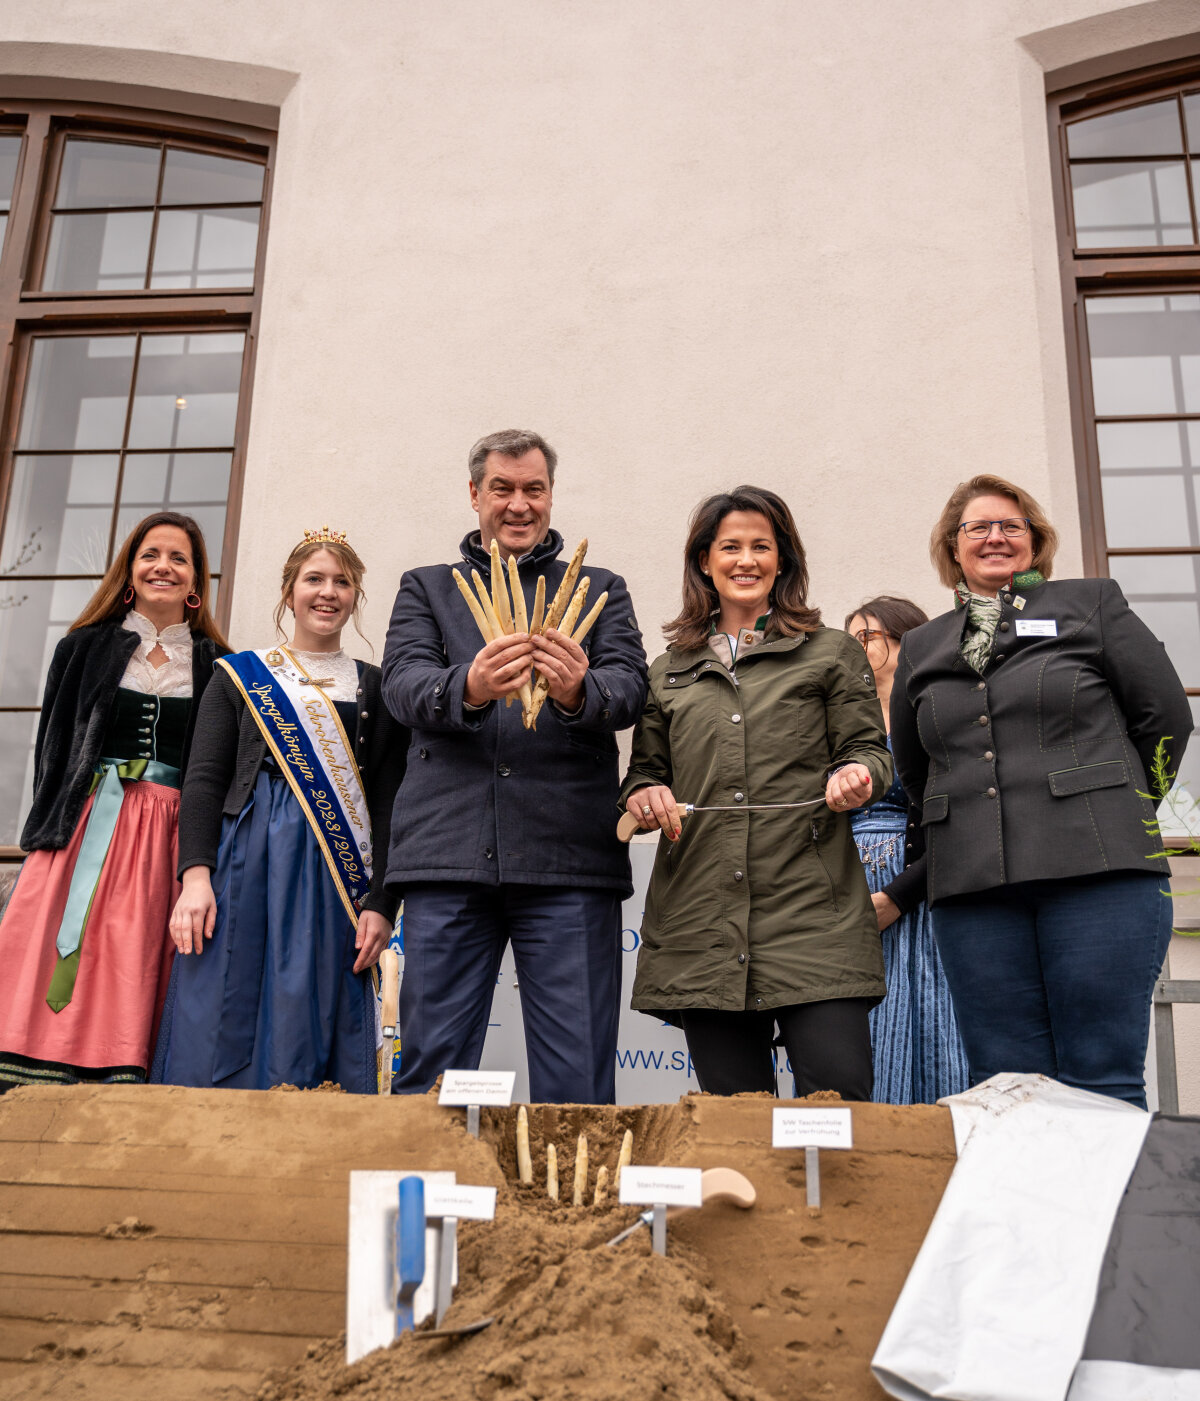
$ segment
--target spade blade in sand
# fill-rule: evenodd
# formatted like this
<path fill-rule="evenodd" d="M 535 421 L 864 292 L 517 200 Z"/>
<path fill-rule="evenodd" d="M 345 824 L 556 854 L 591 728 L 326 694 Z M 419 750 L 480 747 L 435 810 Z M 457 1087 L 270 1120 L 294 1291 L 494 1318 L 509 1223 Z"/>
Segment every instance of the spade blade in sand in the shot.
<path fill-rule="evenodd" d="M 487 1317 L 464 1326 L 453 1328 L 440 1328 L 426 1331 L 416 1332 L 412 1335 L 414 1341 L 422 1341 L 434 1339 L 457 1338 L 472 1335 L 482 1331 L 495 1321 L 494 1317 Z"/>

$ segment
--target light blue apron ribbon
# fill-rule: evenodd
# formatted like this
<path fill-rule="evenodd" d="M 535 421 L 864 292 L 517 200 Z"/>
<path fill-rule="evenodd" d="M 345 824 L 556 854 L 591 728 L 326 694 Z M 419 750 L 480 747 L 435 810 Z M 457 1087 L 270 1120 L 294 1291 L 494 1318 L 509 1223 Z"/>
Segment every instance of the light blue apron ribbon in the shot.
<path fill-rule="evenodd" d="M 179 769 L 155 760 L 100 758 L 92 788 L 95 798 L 73 872 L 63 916 L 56 938 L 56 947 L 59 957 L 46 999 L 49 1006 L 57 1013 L 70 1002 L 78 964 L 77 955 L 95 893 L 117 823 L 124 797 L 122 779 L 146 781 L 175 788 L 180 788 L 181 774 Z"/>

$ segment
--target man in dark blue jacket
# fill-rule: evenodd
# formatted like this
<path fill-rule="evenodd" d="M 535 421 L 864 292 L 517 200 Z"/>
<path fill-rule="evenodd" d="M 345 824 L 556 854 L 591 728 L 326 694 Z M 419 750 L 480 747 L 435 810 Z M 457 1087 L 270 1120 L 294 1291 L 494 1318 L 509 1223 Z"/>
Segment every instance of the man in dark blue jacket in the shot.
<path fill-rule="evenodd" d="M 503 951 L 511 940 L 520 987 L 532 1102 L 613 1102 L 621 965 L 620 902 L 632 892 L 628 852 L 614 837 L 619 777 L 615 732 L 635 724 L 644 705 L 647 673 L 641 637 L 623 578 L 586 562 L 581 575 L 590 578 L 589 604 L 607 590 L 607 604 L 582 646 L 554 628 L 542 636 L 514 635 L 485 644 L 446 564 L 406 572 L 394 607 L 382 664 L 387 707 L 413 733 L 406 772 L 394 808 L 387 879 L 404 897 L 405 972 L 401 994 L 402 1067 L 394 1086 L 400 1093 L 424 1093 L 443 1070 L 478 1068 Z M 515 556 L 529 616 L 539 575 L 545 575 L 547 605 L 566 571 L 562 537 L 549 527 L 556 453 L 539 435 L 512 430 L 481 439 L 470 453 L 470 498 L 480 526 L 462 542 L 460 572 L 468 581 L 474 567 L 488 580 L 492 539 L 505 559 Z M 521 707 L 503 700 L 529 677 L 531 667 L 549 683 L 549 700 L 538 715 L 536 731 L 523 728 Z"/>

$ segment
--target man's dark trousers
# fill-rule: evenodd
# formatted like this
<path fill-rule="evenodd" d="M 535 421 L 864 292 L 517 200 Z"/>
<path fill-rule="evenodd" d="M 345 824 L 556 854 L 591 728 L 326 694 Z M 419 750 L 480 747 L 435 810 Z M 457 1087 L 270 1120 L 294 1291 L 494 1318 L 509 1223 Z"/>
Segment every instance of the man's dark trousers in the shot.
<path fill-rule="evenodd" d="M 527 1049 L 531 1103 L 613 1103 L 615 1096 L 615 1053 L 621 994 L 621 895 L 615 890 L 583 887 L 439 882 L 406 886 L 403 927 L 406 969 L 400 996 L 401 1067 L 394 1084 L 396 1093 L 424 1093 L 445 1069 L 478 1069 L 488 1025 L 491 1003 L 506 944 L 513 946 Z"/>

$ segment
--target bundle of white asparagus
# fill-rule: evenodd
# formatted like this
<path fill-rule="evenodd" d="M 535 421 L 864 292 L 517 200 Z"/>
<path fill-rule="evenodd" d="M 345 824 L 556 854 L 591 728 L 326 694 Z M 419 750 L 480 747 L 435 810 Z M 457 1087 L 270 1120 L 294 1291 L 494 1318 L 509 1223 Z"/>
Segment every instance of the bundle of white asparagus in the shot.
<path fill-rule="evenodd" d="M 538 576 L 533 613 L 529 617 L 515 559 L 510 556 L 506 573 L 495 539 L 491 544 L 491 595 L 477 570 L 471 570 L 474 595 L 456 568 L 451 573 L 486 643 L 503 636 L 521 633 L 540 634 L 554 627 L 581 644 L 599 616 L 607 600 L 607 593 L 602 593 L 580 623 L 579 617 L 588 594 L 589 578 L 578 579 L 587 548 L 587 540 L 580 541 L 548 609 L 545 604 L 546 576 Z M 547 679 L 532 672 L 532 682 L 523 682 L 519 689 L 506 697 L 506 706 L 520 698 L 524 728 L 536 730 L 537 717 L 550 691 Z"/>

